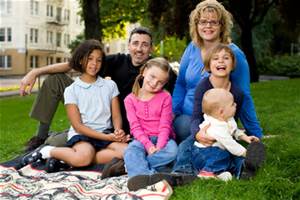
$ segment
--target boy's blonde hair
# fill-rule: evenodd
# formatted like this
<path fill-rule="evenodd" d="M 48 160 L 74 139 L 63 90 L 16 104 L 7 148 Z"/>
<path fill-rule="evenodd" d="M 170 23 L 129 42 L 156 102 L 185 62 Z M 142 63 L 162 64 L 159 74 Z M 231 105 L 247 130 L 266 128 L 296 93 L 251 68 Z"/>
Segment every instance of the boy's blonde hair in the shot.
<path fill-rule="evenodd" d="M 206 0 L 201 2 L 200 2 L 192 12 L 191 11 L 189 23 L 190 31 L 190 35 L 193 41 L 198 47 L 202 47 L 203 45 L 203 40 L 200 36 L 197 30 L 197 25 L 201 17 L 204 13 L 205 12 L 214 12 L 217 14 L 219 22 L 220 22 L 220 40 L 221 43 L 229 44 L 231 41 L 231 30 L 233 26 L 232 17 L 232 15 L 225 9 L 223 5 L 215 0 Z"/>
<path fill-rule="evenodd" d="M 214 117 L 217 117 L 219 109 L 223 108 L 225 105 L 226 100 L 229 98 L 233 98 L 233 95 L 228 91 L 222 88 L 214 88 L 205 92 L 202 101 L 202 112 L 208 115 L 210 115 Z"/>
<path fill-rule="evenodd" d="M 132 89 L 132 93 L 136 96 L 138 96 L 140 90 L 142 86 L 143 78 L 144 78 L 143 75 L 145 69 L 149 69 L 152 67 L 158 67 L 164 71 L 169 75 L 171 70 L 171 68 L 168 61 L 165 58 L 161 57 L 156 57 L 158 58 L 153 58 L 147 61 L 140 70 L 140 72 L 138 76 L 136 78 Z"/>
<path fill-rule="evenodd" d="M 210 66 L 211 60 L 214 54 L 218 53 L 223 50 L 224 50 L 228 53 L 229 53 L 232 59 L 232 65 L 233 63 L 232 70 L 234 70 L 236 63 L 236 59 L 234 54 L 232 50 L 228 45 L 222 44 L 218 44 L 218 45 L 214 47 L 204 59 L 204 69 L 209 72 L 210 72 Z"/>

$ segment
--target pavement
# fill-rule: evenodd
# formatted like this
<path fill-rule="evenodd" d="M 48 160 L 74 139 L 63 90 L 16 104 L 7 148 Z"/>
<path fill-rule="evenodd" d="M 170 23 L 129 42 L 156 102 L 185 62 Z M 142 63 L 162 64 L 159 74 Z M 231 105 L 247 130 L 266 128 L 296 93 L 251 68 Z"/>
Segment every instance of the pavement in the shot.
<path fill-rule="evenodd" d="M 3 77 L 5 76 L 0 76 L 0 98 L 5 97 L 11 96 L 15 96 L 19 95 L 19 91 L 20 83 L 23 77 L 24 76 L 11 76 Z M 281 76 L 272 76 L 262 75 L 259 77 L 259 81 L 281 80 L 289 79 L 287 78 L 289 77 Z M 43 81 L 44 80 L 46 76 L 42 76 L 39 82 L 37 79 L 35 87 L 32 91 L 32 93 L 34 93 L 38 91 L 39 86 L 41 86 Z"/>
<path fill-rule="evenodd" d="M 24 76 L 8 76 L 6 77 L 0 76 L 0 98 L 5 97 L 11 96 L 15 96 L 19 95 L 19 91 L 20 83 L 23 77 Z M 40 84 L 40 87 L 42 83 L 45 78 L 46 77 L 42 77 L 39 81 L 37 79 L 35 86 L 32 91 L 32 93 L 36 93 L 38 90 Z"/>

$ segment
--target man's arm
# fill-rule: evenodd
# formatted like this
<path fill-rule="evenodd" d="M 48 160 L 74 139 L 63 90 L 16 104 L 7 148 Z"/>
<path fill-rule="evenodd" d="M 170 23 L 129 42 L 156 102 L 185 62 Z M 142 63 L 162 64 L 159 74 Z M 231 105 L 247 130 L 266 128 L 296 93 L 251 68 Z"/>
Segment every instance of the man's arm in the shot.
<path fill-rule="evenodd" d="M 33 87 L 36 81 L 36 78 L 41 75 L 47 74 L 51 74 L 63 72 L 67 72 L 72 69 L 70 68 L 68 63 L 56 63 L 58 64 L 49 65 L 39 68 L 37 68 L 33 69 L 24 76 L 20 83 L 20 88 L 19 90 L 20 96 L 24 96 L 31 93 Z"/>

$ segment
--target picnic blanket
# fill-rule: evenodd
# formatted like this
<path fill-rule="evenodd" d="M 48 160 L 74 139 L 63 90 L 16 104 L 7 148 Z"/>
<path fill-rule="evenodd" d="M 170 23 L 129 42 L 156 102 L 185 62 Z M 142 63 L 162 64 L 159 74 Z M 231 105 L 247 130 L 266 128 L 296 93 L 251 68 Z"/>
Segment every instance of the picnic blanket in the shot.
<path fill-rule="evenodd" d="M 172 187 L 166 187 L 166 181 L 162 181 L 135 192 L 128 191 L 127 184 L 128 179 L 127 175 L 109 178 L 101 180 L 101 172 L 97 171 L 63 171 L 55 173 L 46 173 L 45 171 L 34 168 L 30 165 L 28 165 L 18 170 L 16 168 L 0 165 L 0 199 L 18 199 L 22 200 L 33 199 L 66 199 L 71 200 L 75 199 L 94 200 L 98 199 L 109 200 L 116 200 L 114 199 L 123 200 L 162 200 L 169 199 L 172 193 Z"/>

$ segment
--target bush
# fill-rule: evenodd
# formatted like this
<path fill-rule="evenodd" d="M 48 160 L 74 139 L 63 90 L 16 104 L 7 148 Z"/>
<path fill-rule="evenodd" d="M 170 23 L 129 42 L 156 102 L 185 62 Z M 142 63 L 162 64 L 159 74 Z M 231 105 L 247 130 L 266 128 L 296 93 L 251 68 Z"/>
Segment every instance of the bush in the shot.
<path fill-rule="evenodd" d="M 259 64 L 259 73 L 261 74 L 272 75 L 276 75 L 294 77 L 300 77 L 300 56 L 298 55 L 291 56 L 287 55 L 283 55 L 281 56 L 267 57 L 263 59 L 262 60 Z"/>
<path fill-rule="evenodd" d="M 187 46 L 186 38 L 181 40 L 175 37 L 166 37 L 163 42 L 163 48 L 162 50 L 160 44 L 160 43 L 156 45 L 155 46 L 154 56 L 162 56 L 167 58 L 170 62 L 177 61 L 179 62 L 184 51 Z M 163 52 L 162 54 L 161 49 Z"/>

